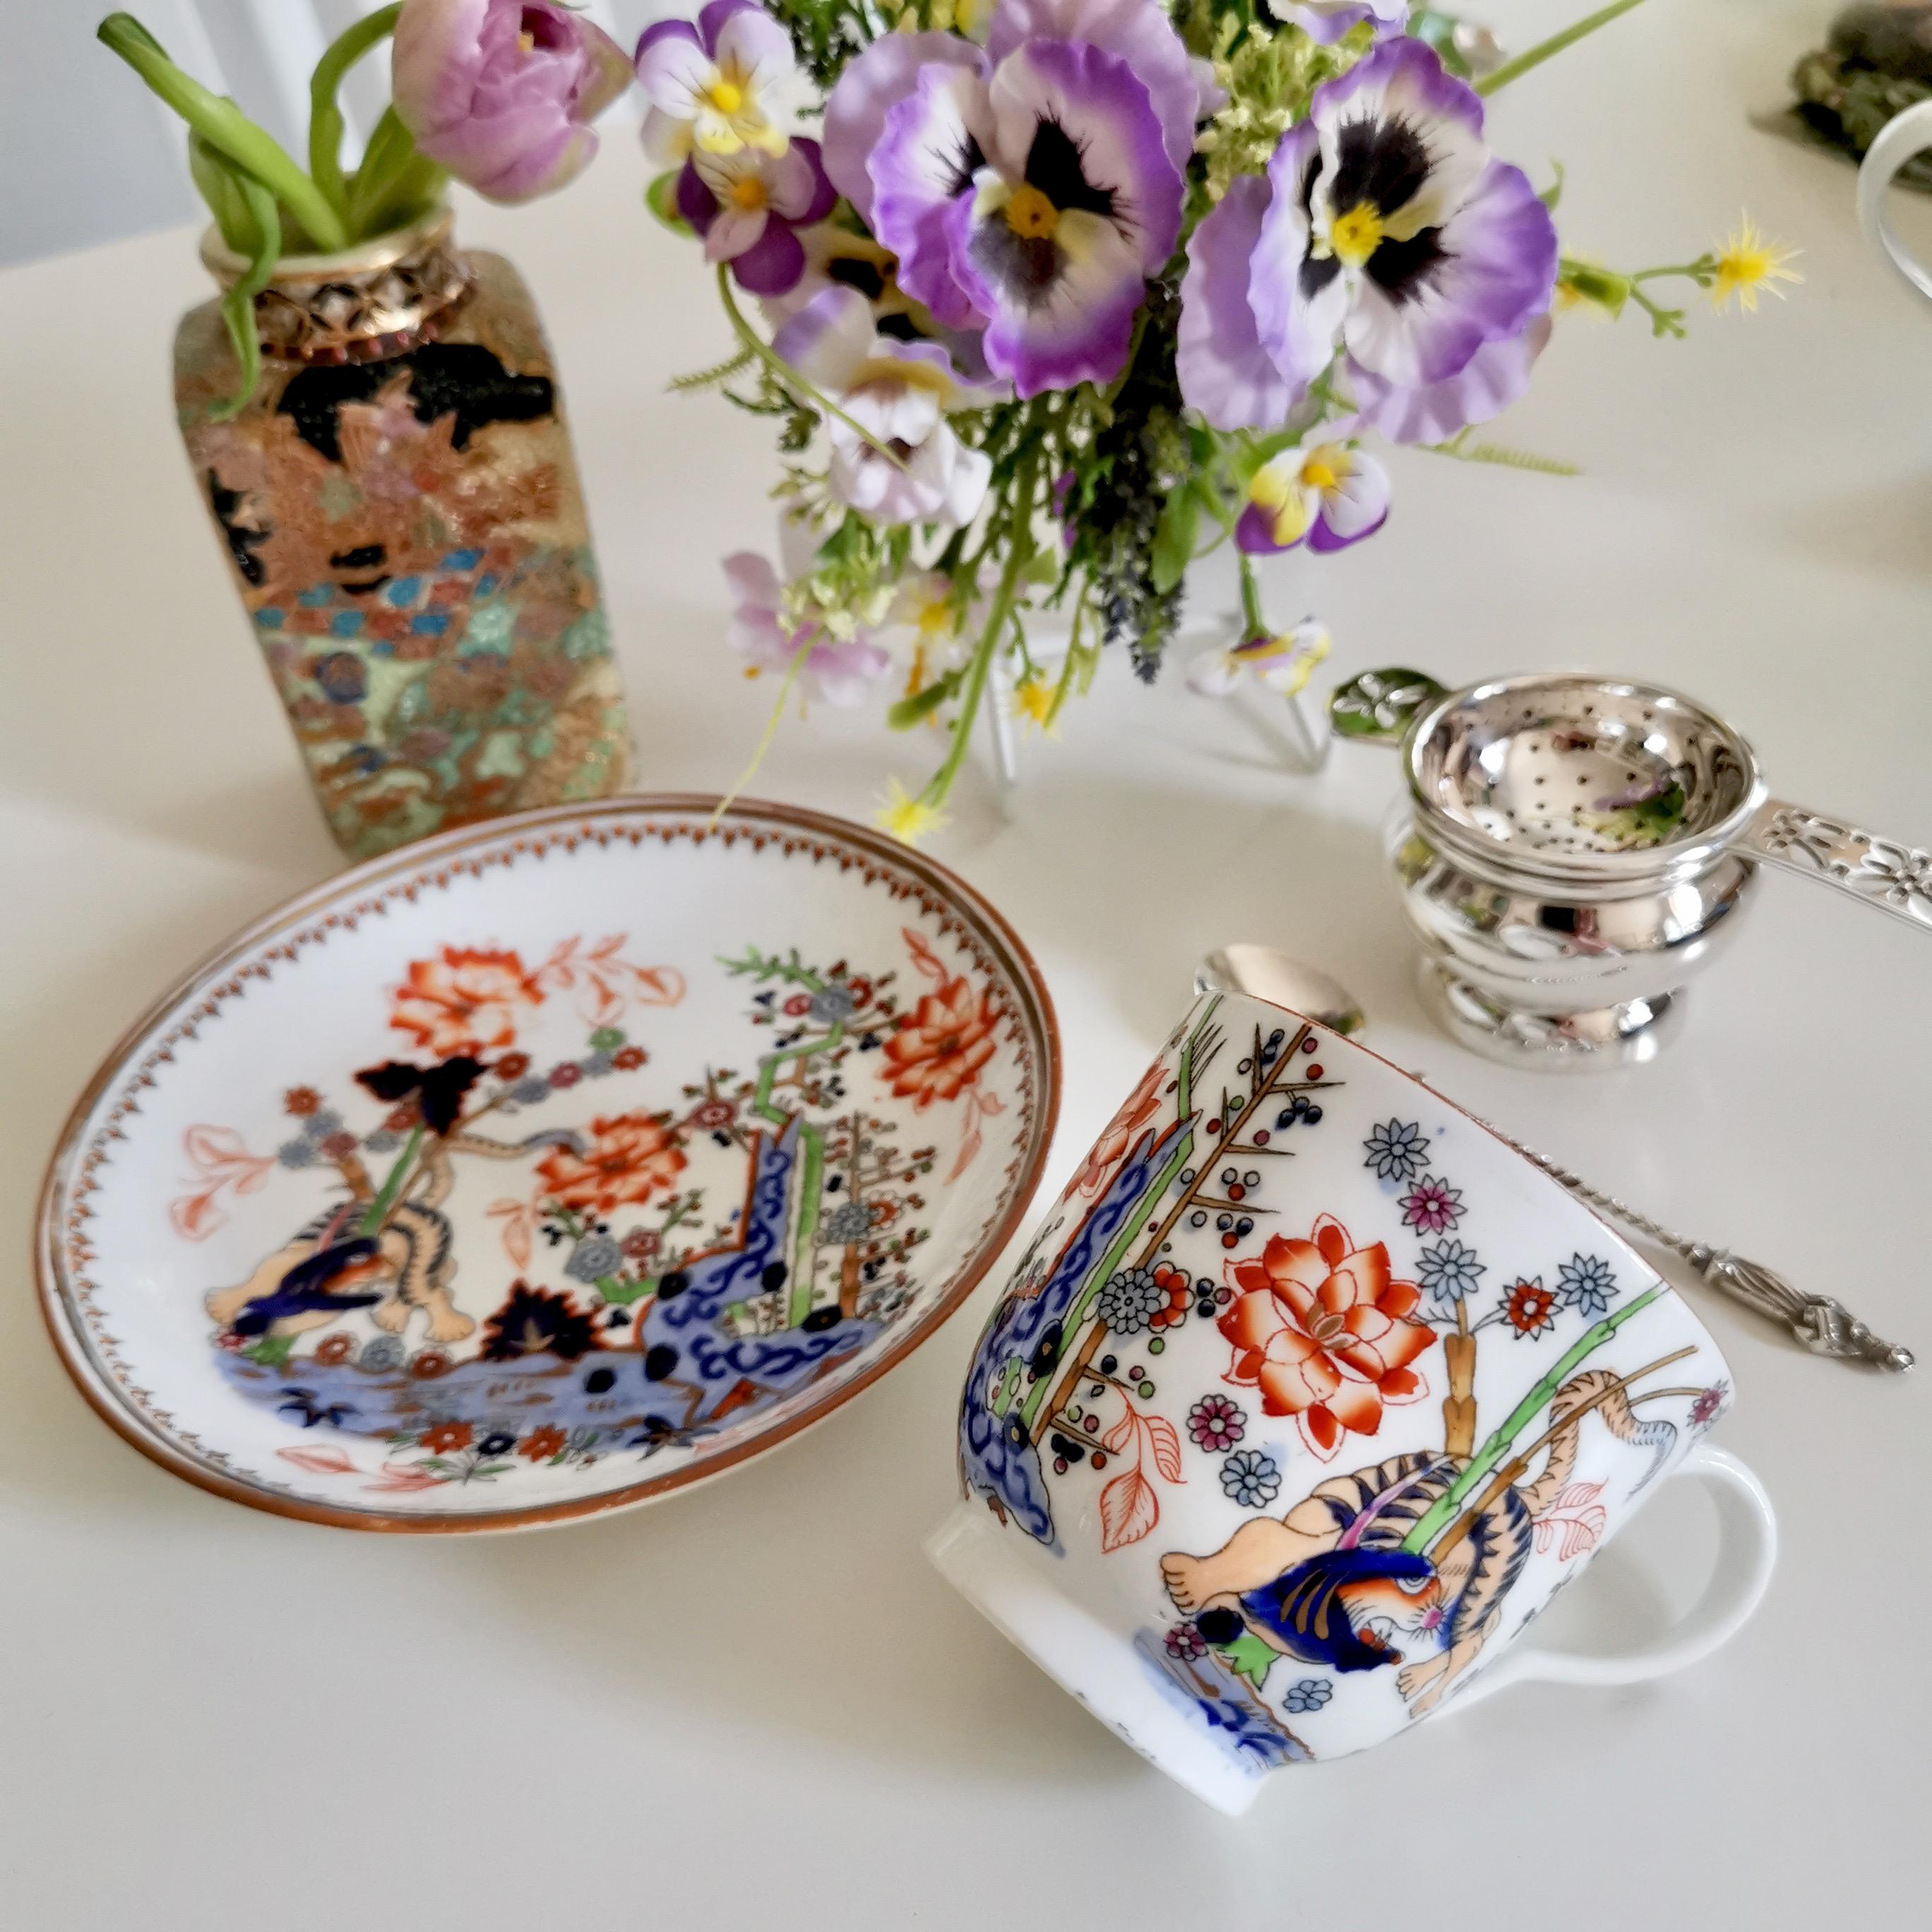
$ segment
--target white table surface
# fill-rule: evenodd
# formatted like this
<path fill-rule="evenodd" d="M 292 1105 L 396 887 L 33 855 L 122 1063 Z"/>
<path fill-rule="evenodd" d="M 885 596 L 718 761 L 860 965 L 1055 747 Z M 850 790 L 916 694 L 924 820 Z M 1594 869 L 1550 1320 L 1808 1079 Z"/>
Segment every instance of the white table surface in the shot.
<path fill-rule="evenodd" d="M 25 1260 L 41 1162 L 70 1098 L 130 1017 L 230 928 L 337 868 L 172 433 L 165 378 L 172 316 L 202 292 L 189 236 L 175 232 L 0 276 L 0 556 L 4 558 L 3 1216 L 16 1275 L 0 1308 L 0 1921 L 10 1928 L 418 1928 L 580 1924 L 830 1928 L 1595 1927 L 1922 1924 L 1926 1884 L 1928 1390 L 1809 1358 L 1749 1318 L 1706 1304 L 1740 1386 L 1720 1439 L 1761 1472 L 1783 1514 L 1784 1562 L 1756 1622 L 1706 1667 L 1640 1690 L 1522 1690 L 1362 1758 L 1277 1777 L 1245 1822 L 1222 1820 L 1159 1778 L 1054 1688 L 938 1580 L 918 1545 L 951 1500 L 956 1386 L 991 1288 L 897 1373 L 799 1444 L 698 1493 L 536 1537 L 416 1540 L 332 1532 L 236 1508 L 173 1480 L 110 1436 L 69 1387 L 43 1336 Z M 1652 8 L 1498 102 L 1496 140 L 1526 166 L 1566 160 L 1568 245 L 1624 265 L 1694 254 L 1744 206 L 1807 250 L 1792 300 L 1654 346 L 1639 325 L 1568 320 L 1508 437 L 1587 465 L 1569 482 L 1402 456 L 1387 532 L 1315 573 L 1276 566 L 1276 614 L 1318 601 L 1338 638 L 1337 672 L 1406 659 L 1449 678 L 1562 664 L 1650 674 L 1705 695 L 1745 726 L 1785 794 L 1922 841 L 1931 836 L 1932 321 L 1864 250 L 1850 224 L 1850 170 L 1746 127 L 1822 22 L 1822 5 L 1688 0 Z M 1148 693 L 1117 662 L 1029 771 L 1010 819 L 973 770 L 937 850 L 1002 905 L 1038 955 L 1059 1001 L 1067 1087 L 1048 1181 L 1055 1188 L 1185 1000 L 1191 962 L 1216 943 L 1254 938 L 1326 962 L 1365 997 L 1380 1048 L 1666 1220 L 1766 1259 L 1932 1352 L 1924 1282 L 1932 957 L 1925 936 L 1786 880 L 1763 883 L 1753 939 L 1699 994 L 1685 1042 L 1655 1070 L 1577 1084 L 1483 1065 L 1427 1030 L 1376 847 L 1391 764 L 1345 752 L 1317 778 L 1285 776 L 1174 676 Z M 721 788 L 738 770 L 769 700 L 724 652 L 719 553 L 767 538 L 764 425 L 663 385 L 722 352 L 701 267 L 641 211 L 642 159 L 625 142 L 564 200 L 521 212 L 465 207 L 464 234 L 512 252 L 541 294 L 562 359 L 648 787 Z M 1544 1641 L 1651 1628 L 1696 1592 L 1710 1526 L 1692 1495 L 1665 1497 L 1540 1631 Z M 758 789 L 862 818 L 890 770 L 918 776 L 937 741 L 892 741 L 874 719 L 821 717 L 780 737 Z M 1514 0 L 1493 13 L 1517 46 L 1570 10 Z"/>

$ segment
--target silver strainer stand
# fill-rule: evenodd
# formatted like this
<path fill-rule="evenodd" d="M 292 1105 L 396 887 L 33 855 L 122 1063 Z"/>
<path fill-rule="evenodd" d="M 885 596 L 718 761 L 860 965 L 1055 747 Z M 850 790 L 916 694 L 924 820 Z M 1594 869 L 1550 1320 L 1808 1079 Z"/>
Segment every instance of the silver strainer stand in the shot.
<path fill-rule="evenodd" d="M 1739 734 L 1704 707 L 1669 689 L 1591 676 L 1558 674 L 1504 678 L 1440 696 L 1416 712 L 1401 740 L 1408 796 L 1390 819 L 1386 845 L 1409 919 L 1424 946 L 1420 987 L 1431 1013 L 1458 1042 L 1504 1064 L 1591 1072 L 1652 1059 L 1680 1022 L 1684 986 L 1732 942 L 1760 862 L 1804 874 L 1932 932 L 1932 854 L 1767 796 L 1754 752 Z"/>

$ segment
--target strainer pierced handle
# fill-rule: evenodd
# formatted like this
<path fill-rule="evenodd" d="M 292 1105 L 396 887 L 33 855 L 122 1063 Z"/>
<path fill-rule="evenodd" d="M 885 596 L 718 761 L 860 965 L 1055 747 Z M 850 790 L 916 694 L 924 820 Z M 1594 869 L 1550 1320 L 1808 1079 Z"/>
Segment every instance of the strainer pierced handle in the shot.
<path fill-rule="evenodd" d="M 1828 883 L 1849 895 L 1932 932 L 1932 854 L 1784 802 L 1772 800 L 1760 809 L 1734 843 L 1736 851 Z"/>

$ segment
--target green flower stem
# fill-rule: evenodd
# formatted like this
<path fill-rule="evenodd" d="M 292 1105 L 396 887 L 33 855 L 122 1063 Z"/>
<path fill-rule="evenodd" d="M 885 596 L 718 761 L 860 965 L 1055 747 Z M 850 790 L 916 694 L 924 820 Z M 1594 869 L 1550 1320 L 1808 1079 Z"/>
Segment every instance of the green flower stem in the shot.
<path fill-rule="evenodd" d="M 401 8 L 399 0 L 352 23 L 324 52 L 311 76 L 308 152 L 310 176 L 316 186 L 346 221 L 347 213 L 346 187 L 339 157 L 344 123 L 338 100 L 340 84 L 349 70 L 369 50 L 393 33 Z"/>
<path fill-rule="evenodd" d="M 1033 520 L 1038 466 L 1038 452 L 1030 452 L 1022 459 L 1016 482 L 1008 554 L 985 628 L 967 670 L 950 745 L 943 764 L 920 795 L 920 802 L 936 811 L 944 802 L 962 764 L 984 693 L 992 663 L 1012 614 L 1018 583 L 1034 553 Z"/>
<path fill-rule="evenodd" d="M 420 1124 L 413 1128 L 384 1184 L 365 1211 L 358 1226 L 358 1233 L 365 1238 L 379 1234 L 398 1198 L 424 1136 L 424 1127 Z"/>
<path fill-rule="evenodd" d="M 1417 1522 L 1400 1546 L 1406 1552 L 1420 1553 L 1456 1518 L 1465 1500 L 1507 1456 L 1515 1438 L 1549 1402 L 1559 1386 L 1588 1356 L 1604 1345 L 1623 1324 L 1666 1293 L 1660 1282 L 1614 1313 L 1595 1323 L 1522 1399 L 1451 1486 Z"/>
<path fill-rule="evenodd" d="M 718 286 L 722 304 L 740 343 L 784 385 L 834 419 L 842 424 L 896 468 L 903 470 L 905 464 L 889 447 L 820 392 L 758 336 L 740 311 L 730 291 L 728 263 L 718 266 Z"/>
<path fill-rule="evenodd" d="M 1042 729 L 1050 731 L 1057 722 L 1073 687 L 1076 674 L 1082 662 L 1082 632 L 1088 604 L 1089 586 L 1083 577 L 1076 601 L 1065 662 Z"/>
<path fill-rule="evenodd" d="M 346 220 L 351 236 L 358 240 L 381 230 L 376 217 L 392 202 L 392 191 L 402 173 L 418 157 L 412 137 L 392 106 L 386 109 L 371 134 L 347 194 Z"/>
<path fill-rule="evenodd" d="M 136 70 L 151 89 L 242 172 L 252 177 L 277 196 L 320 250 L 333 252 L 347 245 L 348 236 L 342 219 L 329 201 L 273 138 L 242 114 L 232 101 L 216 96 L 175 65 L 140 23 L 125 14 L 110 14 L 97 30 L 98 39 Z"/>
<path fill-rule="evenodd" d="M 1577 21 L 1531 48 L 1474 84 L 1475 92 L 1484 97 L 1491 95 L 1527 73 L 1642 4 L 1642 0 L 1612 0 L 1612 3 Z"/>
<path fill-rule="evenodd" d="M 1628 278 L 1634 285 L 1660 278 L 1681 277 L 1690 278 L 1702 286 L 1707 286 L 1714 274 L 1716 265 L 1714 257 L 1708 254 L 1689 263 L 1654 268 L 1634 273 Z"/>
<path fill-rule="evenodd" d="M 190 171 L 197 188 L 211 211 L 226 246 L 237 254 L 251 255 L 258 230 L 239 187 L 240 175 L 196 130 L 189 130 L 188 154 Z"/>
<path fill-rule="evenodd" d="M 1630 299 L 1651 318 L 1654 337 L 1684 338 L 1688 334 L 1682 310 L 1670 308 L 1652 300 L 1633 281 L 1630 293 Z"/>
<path fill-rule="evenodd" d="M 358 239 L 382 235 L 416 220 L 440 198 L 449 178 L 447 170 L 413 151 L 399 169 L 391 176 L 386 190 L 373 202 L 362 224 L 356 232 Z"/>
<path fill-rule="evenodd" d="M 245 245 L 250 257 L 248 268 L 223 294 L 219 307 L 239 368 L 237 387 L 231 398 L 210 410 L 211 421 L 230 421 L 241 412 L 254 392 L 260 374 L 260 346 L 254 310 L 255 299 L 268 285 L 281 251 L 282 232 L 279 208 L 274 195 L 250 176 L 229 167 L 210 149 L 205 158 L 209 172 L 226 172 L 245 212 L 249 240 Z"/>
<path fill-rule="evenodd" d="M 1190 1124 L 1118 1233 L 1076 1293 L 1062 1322 L 1063 1343 L 1080 1330 L 1095 1308 L 1102 1289 L 1119 1268 L 1192 1154 L 1196 1136 Z M 1021 1414 L 1036 1441 L 1090 1370 L 1105 1324 L 1096 1324 L 1064 1372 L 1054 1382 L 1042 1375 L 1022 1402 Z M 1195 1060 L 1220 1002 L 1217 997 L 1210 1003 L 1181 1048 L 1178 1060 L 1176 1119 L 1187 1122 L 1193 1113 L 1192 1082 Z"/>
<path fill-rule="evenodd" d="M 1244 616 L 1249 637 L 1267 635 L 1266 619 L 1262 609 L 1258 586 L 1250 558 L 1246 551 L 1238 552 Z"/>
<path fill-rule="evenodd" d="M 791 692 L 820 636 L 815 628 L 808 633 L 794 652 L 787 668 L 767 724 L 747 766 L 718 803 L 708 823 L 714 829 L 732 805 L 754 778 L 776 737 Z"/>

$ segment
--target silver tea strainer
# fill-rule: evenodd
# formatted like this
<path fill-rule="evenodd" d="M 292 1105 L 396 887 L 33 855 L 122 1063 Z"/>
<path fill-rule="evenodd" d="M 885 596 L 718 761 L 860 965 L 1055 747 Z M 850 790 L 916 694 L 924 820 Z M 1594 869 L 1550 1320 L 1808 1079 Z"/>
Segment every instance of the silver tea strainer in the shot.
<path fill-rule="evenodd" d="M 1751 746 L 1733 728 L 1694 701 L 1663 688 L 1582 674 L 1537 674 L 1489 681 L 1450 693 L 1419 673 L 1367 673 L 1339 688 L 1330 704 L 1332 728 L 1345 739 L 1400 745 L 1408 795 L 1390 821 L 1387 849 L 1424 950 L 1421 987 L 1431 1012 L 1459 1042 L 1506 1063 L 1593 1070 L 1652 1058 L 1679 1019 L 1683 987 L 1729 941 L 1761 862 L 1804 874 L 1932 932 L 1932 854 L 1768 796 Z"/>

